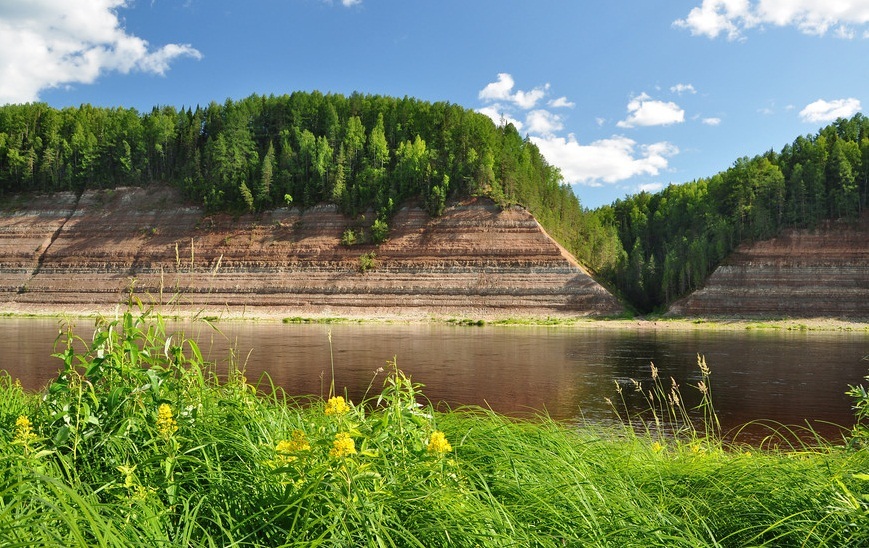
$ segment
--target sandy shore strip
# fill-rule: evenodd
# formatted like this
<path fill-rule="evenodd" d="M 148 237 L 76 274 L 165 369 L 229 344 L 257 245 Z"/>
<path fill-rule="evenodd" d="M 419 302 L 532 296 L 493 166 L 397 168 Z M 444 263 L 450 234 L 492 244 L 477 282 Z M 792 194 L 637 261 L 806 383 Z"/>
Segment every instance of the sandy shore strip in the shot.
<path fill-rule="evenodd" d="M 165 317 L 191 320 L 279 322 L 290 323 L 444 323 L 472 326 L 494 325 L 499 326 L 536 326 L 575 327 L 595 329 L 639 330 L 752 330 L 869 332 L 869 322 L 860 319 L 816 318 L 740 318 L 712 317 L 707 318 L 658 316 L 650 317 L 619 317 L 615 318 L 561 314 L 538 314 L 525 310 L 466 310 L 448 311 L 417 308 L 399 309 L 288 309 L 263 306 L 251 307 L 216 307 L 198 308 L 175 305 L 171 306 L 143 305 L 143 310 L 150 310 Z M 34 317 L 49 317 L 77 319 L 103 317 L 111 318 L 124 313 L 129 307 L 122 305 L 100 307 L 83 305 L 70 306 L 45 304 L 21 306 L 15 303 L 0 303 L 0 316 L 17 318 Z"/>

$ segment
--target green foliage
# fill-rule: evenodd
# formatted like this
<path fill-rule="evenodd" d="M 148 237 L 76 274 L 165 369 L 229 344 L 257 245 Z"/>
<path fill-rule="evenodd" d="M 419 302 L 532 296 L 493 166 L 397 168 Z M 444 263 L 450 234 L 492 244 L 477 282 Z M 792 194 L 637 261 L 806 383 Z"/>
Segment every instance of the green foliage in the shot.
<path fill-rule="evenodd" d="M 865 386 L 860 385 L 850 386 L 846 394 L 851 398 L 856 420 L 852 435 L 852 443 L 861 447 L 865 447 L 869 446 L 869 392 Z M 869 382 L 869 376 L 864 378 Z M 868 356 L 863 360 L 869 360 Z"/>
<path fill-rule="evenodd" d="M 359 272 L 364 273 L 377 267 L 376 253 L 372 251 L 371 252 L 365 253 L 361 255 L 358 260 L 358 267 Z"/>
<path fill-rule="evenodd" d="M 341 244 L 345 246 L 350 246 L 355 245 L 359 243 L 356 232 L 352 228 L 348 228 L 343 232 L 341 240 Z"/>
<path fill-rule="evenodd" d="M 450 198 L 489 193 L 504 204 L 520 202 L 535 207 L 542 201 L 535 198 L 542 183 L 556 185 L 544 192 L 573 196 L 569 187 L 559 188 L 557 170 L 548 165 L 533 144 L 521 138 L 513 126 L 498 127 L 486 116 L 450 103 L 430 103 L 409 98 L 293 92 L 289 95 L 248 98 L 189 109 L 163 107 L 141 114 L 132 109 L 104 109 L 87 106 L 57 110 L 42 104 L 0 106 L 0 192 L 80 190 L 86 187 L 112 187 L 118 185 L 145 185 L 153 181 L 171 182 L 209 210 L 260 210 L 282 202 L 285 195 L 295 196 L 297 205 L 308 206 L 330 200 L 351 214 L 412 200 L 425 205 L 433 213 L 441 212 Z"/>
<path fill-rule="evenodd" d="M 828 446 L 785 452 L 723 445 L 713 430 L 666 429 L 669 404 L 657 404 L 658 390 L 673 394 L 653 379 L 650 423 L 665 426 L 650 436 L 627 425 L 610 430 L 560 424 L 543 416 L 531 421 L 512 420 L 483 409 L 437 412 L 422 393 L 422 386 L 403 373 L 394 359 L 376 373 L 359 403 L 330 391 L 328 398 L 293 398 L 266 382 L 257 390 L 236 367 L 218 378 L 212 365 L 204 362 L 196 344 L 179 333 L 169 333 L 161 317 L 140 309 L 111 320 L 99 319 L 93 337 L 80 338 L 69 328 L 60 335 L 57 354 L 63 368 L 56 381 L 38 394 L 27 394 L 8 376 L 0 376 L 0 545 L 13 546 L 432 546 L 860 546 L 869 542 L 866 507 L 869 453 Z"/>
<path fill-rule="evenodd" d="M 389 229 L 388 224 L 384 221 L 378 218 L 374 222 L 371 228 L 371 237 L 372 243 L 379 245 L 385 241 L 388 237 L 389 233 Z"/>

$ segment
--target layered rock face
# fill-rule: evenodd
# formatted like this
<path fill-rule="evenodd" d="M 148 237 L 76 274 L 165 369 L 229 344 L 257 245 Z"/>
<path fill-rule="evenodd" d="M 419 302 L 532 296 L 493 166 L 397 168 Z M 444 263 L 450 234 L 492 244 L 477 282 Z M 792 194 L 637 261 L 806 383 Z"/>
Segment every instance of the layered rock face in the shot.
<path fill-rule="evenodd" d="M 131 294 L 146 303 L 214 314 L 397 316 L 407 315 L 560 316 L 620 314 L 621 305 L 544 232 L 533 217 L 522 208 L 502 209 L 482 198 L 457 205 L 435 220 L 416 208 L 403 208 L 391 219 L 389 239 L 380 245 L 341 245 L 342 234 L 349 228 L 368 230 L 371 221 L 349 219 L 327 205 L 304 210 L 280 209 L 256 216 L 205 215 L 200 208 L 183 206 L 175 191 L 165 188 L 129 188 L 32 198 L 0 216 L 0 308 L 16 311 L 47 308 L 75 311 L 103 310 L 128 301 Z"/>
<path fill-rule="evenodd" d="M 786 230 L 777 238 L 740 246 L 707 280 L 703 288 L 674 304 L 670 309 L 671 314 L 698 316 L 811 317 L 869 319 L 869 215 L 864 214 L 858 223 L 833 222 L 815 230 Z"/>

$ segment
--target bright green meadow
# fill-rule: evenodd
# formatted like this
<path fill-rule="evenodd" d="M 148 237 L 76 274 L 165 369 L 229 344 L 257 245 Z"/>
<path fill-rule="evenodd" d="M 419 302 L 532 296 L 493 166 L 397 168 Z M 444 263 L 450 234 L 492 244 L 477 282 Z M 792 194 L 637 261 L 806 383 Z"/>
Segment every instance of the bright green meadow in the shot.
<path fill-rule="evenodd" d="M 237 366 L 218 377 L 213 364 L 205 363 L 195 341 L 168 332 L 162 317 L 141 308 L 112 319 L 97 319 L 95 333 L 81 337 L 67 328 L 58 338 L 59 377 L 39 393 L 29 393 L 8 375 L 0 375 L 0 546 L 418 546 L 612 546 L 735 546 L 869 546 L 869 430 L 864 426 L 869 410 L 865 387 L 846 387 L 855 404 L 857 426 L 839 443 L 820 441 L 785 448 L 736 446 L 722 440 L 712 406 L 710 372 L 701 357 L 697 357 L 703 380 L 695 387 L 703 397 L 700 408 L 685 411 L 678 386 L 652 375 L 635 386 L 645 394 L 649 408 L 639 416 L 628 411 L 619 391 L 613 390 L 613 409 L 624 426 L 611 428 L 560 423 L 544 416 L 520 421 L 477 408 L 438 411 L 425 398 L 420 388 L 391 361 L 374 375 L 366 397 L 352 403 L 334 382 L 326 398 L 290 396 L 264 378 L 252 385 Z"/>

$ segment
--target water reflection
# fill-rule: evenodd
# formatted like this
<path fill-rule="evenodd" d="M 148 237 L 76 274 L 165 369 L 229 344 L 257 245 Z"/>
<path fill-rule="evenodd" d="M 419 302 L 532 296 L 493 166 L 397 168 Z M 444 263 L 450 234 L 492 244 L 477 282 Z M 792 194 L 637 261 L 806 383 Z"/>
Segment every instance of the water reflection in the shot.
<path fill-rule="evenodd" d="M 173 326 L 198 341 L 205 355 L 225 372 L 231 347 L 252 382 L 267 373 L 273 383 L 291 394 L 325 394 L 328 390 L 333 361 L 337 386 L 358 401 L 372 382 L 377 393 L 384 377 L 375 378 L 375 371 L 394 358 L 401 369 L 426 386 L 425 393 L 433 402 L 444 402 L 453 407 L 468 404 L 486 406 L 503 413 L 526 414 L 543 411 L 559 419 L 613 420 L 614 415 L 603 398 L 615 396 L 614 380 L 628 385 L 630 378 L 650 382 L 650 361 L 655 363 L 668 387 L 670 376 L 678 383 L 689 407 L 699 402 L 697 353 L 704 354 L 711 369 L 714 402 L 725 429 L 761 418 L 788 424 L 822 421 L 848 425 L 852 420 L 850 403 L 844 392 L 849 384 L 861 384 L 869 363 L 861 360 L 869 351 L 869 335 L 862 333 L 598 330 L 585 328 L 507 327 L 461 327 L 445 325 L 288 325 L 273 323 L 219 323 L 220 333 L 203 324 L 186 324 Z M 0 340 L 0 365 L 30 389 L 40 389 L 56 374 L 60 361 L 50 356 L 58 330 L 57 320 L 27 319 L 0 320 L 4 335 Z M 81 319 L 75 332 L 88 339 L 92 325 Z M 628 395 L 629 402 L 639 406 L 643 399 Z"/>

